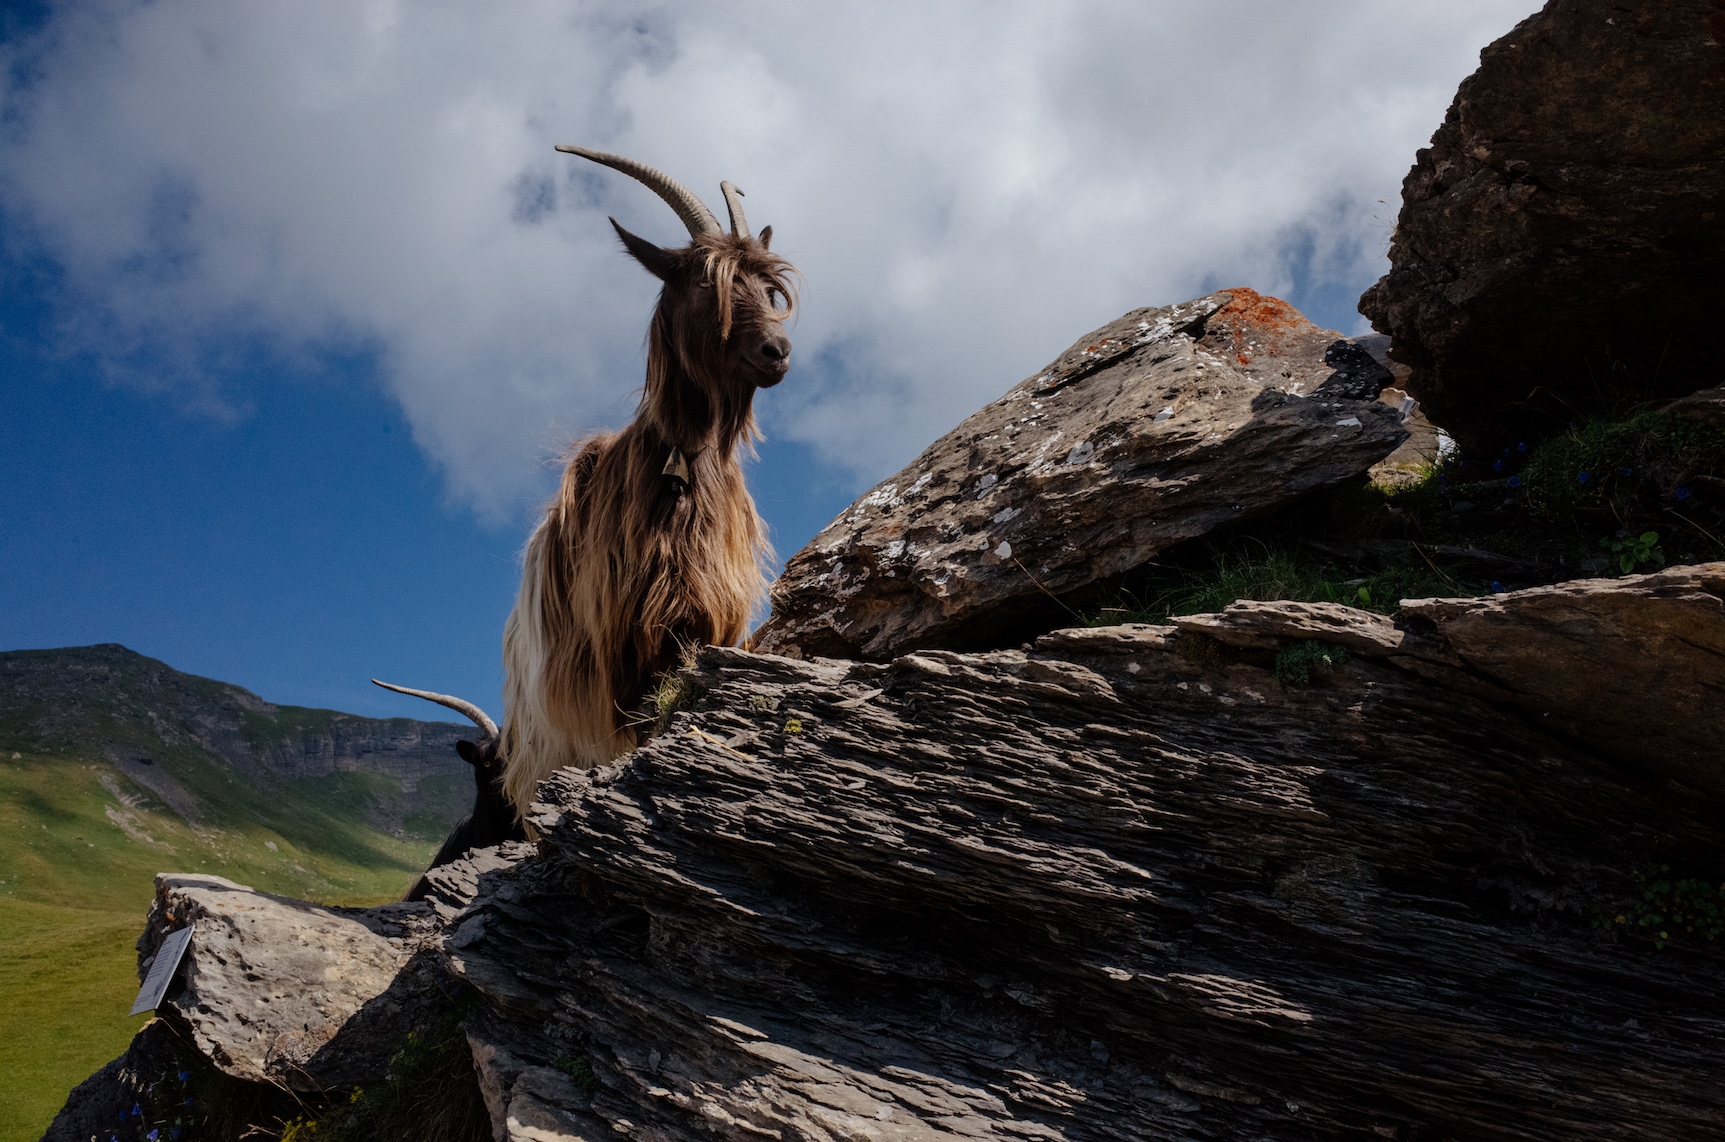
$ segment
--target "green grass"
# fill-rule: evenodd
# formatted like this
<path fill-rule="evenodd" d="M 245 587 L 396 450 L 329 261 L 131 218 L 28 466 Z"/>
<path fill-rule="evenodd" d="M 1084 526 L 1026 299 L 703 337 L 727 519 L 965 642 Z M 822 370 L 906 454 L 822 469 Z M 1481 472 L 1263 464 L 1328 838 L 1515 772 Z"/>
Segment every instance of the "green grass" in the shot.
<path fill-rule="evenodd" d="M 100 911 L 20 901 L 0 897 L 0 927 L 5 933 L 0 953 L 0 1055 L 0 1142 L 33 1142 L 40 1137 L 73 1086 L 120 1053 L 149 1016 L 126 1016 L 137 989 L 133 943 L 142 927 L 142 911 Z"/>
<path fill-rule="evenodd" d="M 1537 446 L 1520 475 L 1532 510 L 1546 518 L 1562 518 L 1578 514 L 1607 516 L 1626 525 L 1634 519 L 1656 520 L 1674 510 L 1691 511 L 1702 504 L 1700 481 L 1725 469 L 1725 431 L 1701 422 L 1680 417 L 1644 413 L 1620 420 L 1594 419 Z"/>
<path fill-rule="evenodd" d="M 145 1017 L 125 1017 L 137 987 L 134 945 L 153 895 L 153 874 L 163 871 L 214 873 L 269 892 L 334 904 L 365 905 L 397 898 L 426 863 L 443 833 L 431 839 L 397 838 L 366 828 L 362 816 L 369 799 L 388 794 L 393 778 L 351 773 L 280 783 L 265 791 L 223 771 L 219 762 L 200 753 L 158 754 L 158 762 L 198 799 L 205 819 L 190 825 L 104 760 L 0 749 L 0 920 L 7 934 L 0 952 L 0 1073 L 0 1142 L 38 1138 L 73 1086 L 120 1052 Z"/>

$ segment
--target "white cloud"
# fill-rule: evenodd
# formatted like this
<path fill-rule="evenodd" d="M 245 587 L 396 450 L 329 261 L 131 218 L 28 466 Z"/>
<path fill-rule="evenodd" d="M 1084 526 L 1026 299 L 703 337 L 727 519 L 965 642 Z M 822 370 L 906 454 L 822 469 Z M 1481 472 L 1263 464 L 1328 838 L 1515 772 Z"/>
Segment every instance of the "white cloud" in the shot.
<path fill-rule="evenodd" d="M 604 214 L 664 243 L 680 234 L 669 210 L 623 176 L 550 152 L 561 141 L 619 151 L 667 169 L 715 205 L 721 177 L 742 184 L 755 226 L 768 222 L 808 280 L 792 379 L 761 402 L 769 428 L 866 477 L 879 476 L 1082 334 L 1133 306 L 1179 301 L 1217 284 L 1289 289 L 1288 242 L 1308 238 L 1324 271 L 1342 282 L 1375 277 L 1402 176 L 1484 45 L 1537 8 L 1536 0 L 1256 0 L 1224 6 L 1165 3 L 656 4 L 307 2 L 254 5 L 187 2 L 64 7 L 38 37 L 6 46 L 8 71 L 0 184 L 12 244 L 33 243 L 66 269 L 65 350 L 99 355 L 114 376 L 219 412 L 248 399 L 231 354 L 250 338 L 289 358 L 331 347 L 369 346 L 456 498 L 495 518 L 542 491 L 547 448 L 628 416 L 654 283 L 619 254 Z"/>

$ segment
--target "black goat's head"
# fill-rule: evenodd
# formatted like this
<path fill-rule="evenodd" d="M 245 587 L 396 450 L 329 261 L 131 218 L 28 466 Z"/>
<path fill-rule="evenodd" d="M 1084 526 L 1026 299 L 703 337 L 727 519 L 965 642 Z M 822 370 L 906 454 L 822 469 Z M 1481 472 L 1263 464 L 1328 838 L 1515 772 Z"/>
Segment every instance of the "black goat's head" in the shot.
<path fill-rule="evenodd" d="M 373 683 L 393 691 L 429 700 L 464 714 L 481 730 L 480 741 L 459 740 L 456 747 L 458 755 L 474 768 L 476 796 L 468 827 L 476 841 L 472 847 L 485 847 L 506 840 L 524 839 L 525 835 L 513 809 L 502 792 L 502 762 L 499 756 L 500 735 L 495 724 L 483 710 L 474 704 L 452 696 L 398 686 L 373 679 Z"/>

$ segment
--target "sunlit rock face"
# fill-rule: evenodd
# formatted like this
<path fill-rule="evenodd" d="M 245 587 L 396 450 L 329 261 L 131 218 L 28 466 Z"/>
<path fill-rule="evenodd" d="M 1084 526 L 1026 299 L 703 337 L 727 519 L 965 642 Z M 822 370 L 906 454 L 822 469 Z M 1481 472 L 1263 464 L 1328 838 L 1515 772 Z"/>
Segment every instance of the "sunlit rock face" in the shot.
<path fill-rule="evenodd" d="M 1307 493 L 1361 474 L 1407 439 L 1400 413 L 1372 399 L 1392 378 L 1362 347 L 1332 331 L 1322 330 L 1284 302 L 1236 288 L 1169 307 L 1138 309 L 1082 338 L 1060 357 L 936 441 L 913 463 L 866 494 L 790 560 L 773 593 L 773 613 L 753 644 L 765 652 L 879 659 L 919 647 L 974 648 L 1017 643 L 1027 628 L 1048 629 L 1059 609 L 1052 599 L 1108 580 L 1142 565 L 1166 548 L 1236 521 L 1275 511 Z"/>
<path fill-rule="evenodd" d="M 1390 256 L 1392 271 L 1362 297 L 1360 307 L 1378 330 L 1393 337 L 1392 355 L 1413 368 L 1405 387 L 1423 402 L 1426 413 L 1470 450 L 1500 447 L 1619 401 L 1677 396 L 1721 379 L 1715 332 L 1725 295 L 1725 215 L 1725 12 L 1712 0 L 1625 4 L 1611 0 L 1555 0 L 1482 52 L 1480 69 L 1461 85 L 1443 123 L 1408 174 Z"/>
<path fill-rule="evenodd" d="M 1654 857 L 1676 869 L 1711 869 L 1725 846 L 1721 761 L 1672 767 L 1685 742 L 1719 732 L 1714 696 L 1725 689 L 1725 563 L 1469 598 L 1410 601 L 1398 619 L 1327 603 L 1251 602 L 1165 624 L 1055 630 L 1020 650 L 910 652 L 883 664 L 705 649 L 675 677 L 676 708 L 650 741 L 611 767 L 560 771 L 541 785 L 529 816 L 538 837 L 432 869 L 427 902 L 351 911 L 280 899 L 211 876 L 163 875 L 140 949 L 145 966 L 167 929 L 195 928 L 182 974 L 131 1051 L 76 1090 L 48 1139 L 79 1142 L 147 1096 L 155 1075 L 186 1065 L 219 1069 L 235 1106 L 293 1087 L 278 1115 L 347 1110 L 350 1087 L 385 1088 L 408 1033 L 462 1020 L 446 1083 L 501 1140 L 906 1139 L 1709 1138 L 1725 1112 L 1716 1041 L 1725 1030 L 1725 950 L 1670 923 L 1672 947 L 1655 946 L 1637 873 Z M 1328 665 L 1290 681 L 1282 658 L 1320 648 Z M 1648 731 L 1638 748 L 1623 749 L 1622 720 L 1632 713 Z"/>

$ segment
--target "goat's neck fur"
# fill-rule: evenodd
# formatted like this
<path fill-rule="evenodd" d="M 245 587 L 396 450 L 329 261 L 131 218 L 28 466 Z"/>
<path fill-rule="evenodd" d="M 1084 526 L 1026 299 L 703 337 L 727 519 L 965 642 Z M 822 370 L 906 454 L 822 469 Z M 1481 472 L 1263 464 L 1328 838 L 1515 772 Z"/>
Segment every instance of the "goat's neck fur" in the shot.
<path fill-rule="evenodd" d="M 656 675 L 675 666 L 682 645 L 735 644 L 765 589 L 764 565 L 771 559 L 764 526 L 745 487 L 737 453 L 754 439 L 753 383 L 714 371 L 716 362 L 698 359 L 676 341 L 663 297 L 649 329 L 646 388 L 635 419 L 619 433 L 593 436 L 577 446 L 544 519 L 528 541 L 520 595 L 505 628 L 504 792 L 521 813 L 539 782 L 563 765 L 587 768 L 608 762 L 636 744 L 631 720 Z M 671 448 L 681 450 L 690 468 L 688 486 L 662 475 Z"/>

